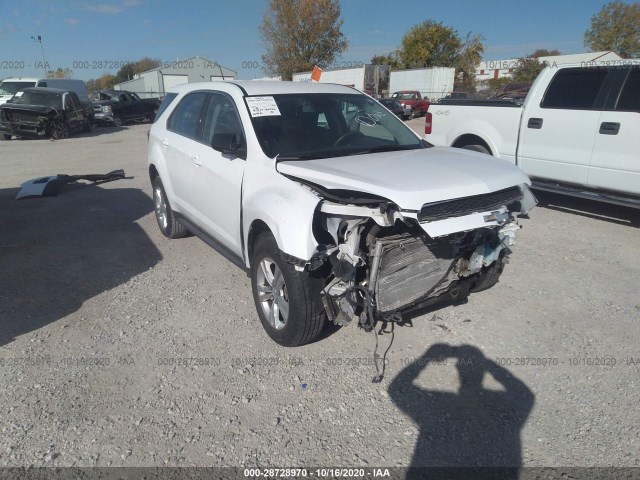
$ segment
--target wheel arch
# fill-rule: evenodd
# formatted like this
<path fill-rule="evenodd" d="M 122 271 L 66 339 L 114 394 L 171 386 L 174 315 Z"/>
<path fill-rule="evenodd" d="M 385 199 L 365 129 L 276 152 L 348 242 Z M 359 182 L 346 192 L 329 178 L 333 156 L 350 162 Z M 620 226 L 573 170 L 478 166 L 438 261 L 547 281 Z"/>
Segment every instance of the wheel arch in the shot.
<path fill-rule="evenodd" d="M 455 148 L 462 148 L 466 146 L 473 145 L 481 145 L 489 151 L 492 156 L 495 156 L 495 152 L 487 142 L 481 137 L 477 135 L 473 134 L 463 134 L 454 141 L 451 146 Z"/>

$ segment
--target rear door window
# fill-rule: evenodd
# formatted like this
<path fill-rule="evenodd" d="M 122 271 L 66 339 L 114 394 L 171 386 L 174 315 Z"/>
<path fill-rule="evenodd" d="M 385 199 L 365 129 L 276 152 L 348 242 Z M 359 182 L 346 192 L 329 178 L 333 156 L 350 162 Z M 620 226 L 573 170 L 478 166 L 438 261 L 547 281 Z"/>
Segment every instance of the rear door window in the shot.
<path fill-rule="evenodd" d="M 208 96 L 208 92 L 195 92 L 187 95 L 183 98 L 172 113 L 167 122 L 167 129 L 173 132 L 195 140 L 200 140 L 202 123 L 203 110 L 206 105 Z"/>
<path fill-rule="evenodd" d="M 579 68 L 561 69 L 554 77 L 546 92 L 541 105 L 541 108 L 591 110 L 596 109 L 596 100 L 608 73 L 606 69 L 601 68 L 595 69 Z"/>
<path fill-rule="evenodd" d="M 154 119 L 154 123 L 157 120 L 173 101 L 177 96 L 177 93 L 167 93 L 161 103 L 158 109 Z"/>
<path fill-rule="evenodd" d="M 640 69 L 633 69 L 628 76 L 617 103 L 616 110 L 621 111 L 627 111 L 640 112 Z"/>

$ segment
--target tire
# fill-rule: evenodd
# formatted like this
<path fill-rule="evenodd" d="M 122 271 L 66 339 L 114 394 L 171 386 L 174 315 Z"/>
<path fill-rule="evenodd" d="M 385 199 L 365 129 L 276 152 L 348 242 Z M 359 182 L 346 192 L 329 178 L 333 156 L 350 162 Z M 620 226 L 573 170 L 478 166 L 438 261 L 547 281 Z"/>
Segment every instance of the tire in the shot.
<path fill-rule="evenodd" d="M 155 216 L 160 230 L 165 237 L 172 239 L 183 238 L 188 232 L 184 225 L 176 218 L 167 198 L 162 182 L 159 176 L 153 180 L 153 195 Z"/>
<path fill-rule="evenodd" d="M 113 126 L 117 127 L 121 127 L 124 125 L 124 121 L 122 117 L 118 116 L 115 116 L 114 119 Z"/>
<path fill-rule="evenodd" d="M 483 153 L 489 155 L 491 155 L 491 153 L 485 146 L 481 145 L 467 145 L 460 147 L 460 148 L 478 152 Z"/>
<path fill-rule="evenodd" d="M 87 118 L 84 129 L 84 132 L 92 132 L 94 129 L 94 123 L 92 119 L 91 118 Z"/>
<path fill-rule="evenodd" d="M 272 340 L 285 347 L 295 347 L 309 343 L 316 339 L 321 332 L 325 323 L 326 317 L 320 294 L 323 284 L 322 277 L 314 277 L 306 272 L 299 272 L 281 257 L 276 241 L 270 233 L 263 233 L 256 238 L 254 250 L 251 261 L 251 277 L 254 302 L 263 327 Z"/>
<path fill-rule="evenodd" d="M 477 281 L 473 285 L 470 290 L 473 293 L 480 292 L 488 289 L 497 284 L 504 269 L 504 258 L 502 257 L 488 267 L 484 267 L 480 273 Z"/>
<path fill-rule="evenodd" d="M 12 139 L 12 135 L 8 134 L 4 134 L 4 136 L 3 134 L 4 140 L 10 140 Z"/>
<path fill-rule="evenodd" d="M 67 124 L 63 122 L 62 123 L 58 123 L 54 124 L 51 134 L 52 138 L 57 140 L 64 139 L 69 137 L 69 129 Z"/>

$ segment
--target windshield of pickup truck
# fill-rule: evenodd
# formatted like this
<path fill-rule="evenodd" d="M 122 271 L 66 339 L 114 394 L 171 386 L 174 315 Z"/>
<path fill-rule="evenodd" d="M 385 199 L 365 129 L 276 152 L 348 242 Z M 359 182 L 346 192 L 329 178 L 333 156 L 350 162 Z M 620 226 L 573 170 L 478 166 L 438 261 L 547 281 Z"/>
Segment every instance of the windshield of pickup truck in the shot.
<path fill-rule="evenodd" d="M 31 81 L 27 82 L 13 81 L 5 81 L 0 84 L 0 95 L 13 95 L 20 90 L 25 88 L 34 87 L 36 82 Z"/>
<path fill-rule="evenodd" d="M 419 138 L 399 119 L 368 96 L 356 94 L 284 94 L 270 96 L 246 97 L 249 107 L 255 132 L 265 154 L 272 158 L 279 154 L 279 159 L 294 159 L 301 160 L 410 149 L 426 148 Z M 263 101 L 270 104 L 270 110 L 267 115 L 252 109 L 253 105 Z M 278 109 L 272 108 L 274 100 Z"/>
<path fill-rule="evenodd" d="M 49 93 L 27 91 L 23 92 L 19 92 L 6 103 L 17 104 L 44 106 L 60 109 L 62 108 L 62 96 L 54 93 Z"/>

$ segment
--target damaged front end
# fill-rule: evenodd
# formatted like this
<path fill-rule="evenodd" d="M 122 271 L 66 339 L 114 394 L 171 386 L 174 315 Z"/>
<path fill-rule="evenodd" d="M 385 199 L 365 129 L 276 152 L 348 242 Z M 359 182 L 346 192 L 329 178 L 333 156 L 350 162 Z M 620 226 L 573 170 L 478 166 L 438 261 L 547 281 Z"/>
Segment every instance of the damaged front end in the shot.
<path fill-rule="evenodd" d="M 497 282 L 519 229 L 516 217 L 529 211 L 537 202 L 525 184 L 497 192 L 424 205 L 420 211 L 402 210 L 390 201 L 369 195 L 357 199 L 351 191 L 349 198 L 334 191 L 328 193 L 315 185 L 311 187 L 322 198 L 315 215 L 314 234 L 319 244 L 316 254 L 305 267 L 310 270 L 327 269 L 327 282 L 321 293 L 324 306 L 329 319 L 340 326 L 355 322 L 370 331 L 377 321 L 402 321 L 403 315 L 446 299 L 455 302 L 464 301 L 470 293 L 488 288 Z"/>
<path fill-rule="evenodd" d="M 0 133 L 7 135 L 14 135 L 19 137 L 32 138 L 40 138 L 50 136 L 57 138 L 64 136 L 66 125 L 64 121 L 64 115 L 56 109 L 52 107 L 28 106 L 10 106 L 6 104 L 0 107 Z"/>

